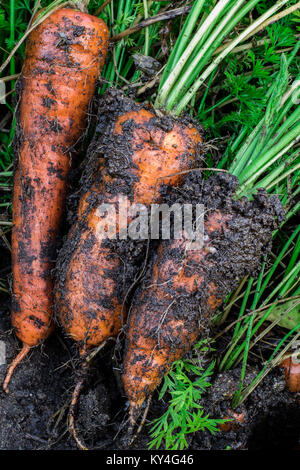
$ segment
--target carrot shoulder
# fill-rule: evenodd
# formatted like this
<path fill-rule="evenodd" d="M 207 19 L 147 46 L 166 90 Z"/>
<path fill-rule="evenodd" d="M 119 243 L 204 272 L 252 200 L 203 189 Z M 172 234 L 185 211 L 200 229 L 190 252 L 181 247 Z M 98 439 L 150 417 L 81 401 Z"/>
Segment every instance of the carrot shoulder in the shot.
<path fill-rule="evenodd" d="M 74 152 L 73 148 L 83 133 L 85 128 L 89 104 L 95 89 L 95 84 L 105 60 L 108 40 L 108 31 L 104 21 L 82 12 L 64 8 L 56 11 L 37 27 L 33 31 L 28 38 L 22 75 L 18 85 L 20 96 L 17 131 L 15 146 L 17 150 L 14 179 L 12 250 L 13 290 L 12 321 L 16 334 L 27 347 L 35 346 L 44 340 L 53 330 L 53 280 L 51 271 L 54 265 L 56 254 L 57 239 L 62 218 L 67 186 L 67 176 L 72 164 Z M 8 377 L 3 387 L 7 390 Z"/>

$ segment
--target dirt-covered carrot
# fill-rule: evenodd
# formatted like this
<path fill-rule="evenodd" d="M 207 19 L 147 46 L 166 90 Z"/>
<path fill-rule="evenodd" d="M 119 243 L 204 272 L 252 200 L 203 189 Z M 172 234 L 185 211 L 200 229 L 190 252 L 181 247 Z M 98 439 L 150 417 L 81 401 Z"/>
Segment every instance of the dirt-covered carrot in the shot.
<path fill-rule="evenodd" d="M 270 246 L 271 234 L 277 224 L 276 217 L 279 207 L 277 198 L 269 198 L 265 192 L 260 190 L 250 203 L 246 197 L 236 201 L 233 194 L 238 180 L 225 172 L 203 182 L 200 177 L 190 175 L 178 194 L 176 200 L 183 203 L 197 202 L 204 205 L 204 223 L 203 246 L 198 249 L 189 249 L 191 241 L 185 238 L 162 241 L 143 284 L 137 290 L 132 302 L 132 307 L 128 325 L 128 336 L 124 362 L 123 382 L 126 394 L 130 402 L 130 425 L 134 425 L 144 402 L 154 391 L 175 360 L 183 357 L 190 349 L 198 337 L 207 334 L 211 316 L 225 299 L 227 295 L 246 274 L 254 274 L 259 267 L 263 255 Z"/>
<path fill-rule="evenodd" d="M 104 155 L 104 168 L 100 172 L 97 166 L 93 175 L 87 174 L 84 179 L 92 183 L 90 187 L 85 186 L 79 207 L 77 222 L 72 229 L 60 256 L 61 267 L 58 271 L 56 302 L 60 320 L 68 334 L 75 340 L 80 342 L 82 349 L 98 345 L 107 338 L 116 334 L 119 330 L 123 300 L 128 284 L 121 281 L 125 274 L 122 264 L 129 262 L 130 252 L 127 253 L 127 260 L 121 260 L 113 240 L 102 239 L 99 233 L 99 222 L 103 219 L 98 209 L 103 204 L 110 204 L 119 216 L 119 196 L 128 197 L 128 205 L 141 203 L 147 206 L 161 200 L 161 192 L 166 185 L 178 183 L 183 177 L 181 171 L 188 169 L 194 164 L 198 146 L 202 140 L 198 130 L 189 123 L 180 124 L 170 118 L 164 121 L 157 117 L 153 111 L 135 103 L 119 94 L 110 91 L 106 96 L 105 107 L 99 110 L 99 120 L 107 125 L 100 143 L 97 134 L 91 146 L 91 160 L 98 163 Z M 116 229 L 117 233 L 124 228 L 119 220 Z M 109 216 L 114 216 L 113 209 L 106 218 L 107 225 Z M 110 113 L 114 115 L 107 126 Z M 127 108 L 127 113 L 119 114 Z M 89 168 L 94 165 L 90 161 Z"/>
<path fill-rule="evenodd" d="M 108 90 L 99 111 L 99 120 L 98 129 L 89 150 L 91 155 L 87 166 L 88 170 L 83 177 L 83 193 L 80 200 L 77 219 L 60 254 L 57 271 L 56 298 L 56 307 L 60 321 L 68 335 L 78 342 L 81 354 L 84 355 L 90 348 L 99 346 L 109 338 L 118 335 L 126 313 L 123 306 L 127 291 L 132 283 L 145 251 L 145 243 L 138 245 L 128 239 L 107 239 L 100 236 L 99 225 L 103 219 L 99 209 L 104 204 L 110 204 L 105 220 L 107 225 L 117 215 L 116 238 L 126 228 L 121 218 L 120 197 L 127 197 L 126 210 L 133 204 L 143 204 L 148 207 L 152 202 L 159 202 L 167 186 L 179 183 L 183 177 L 182 171 L 189 169 L 195 164 L 202 140 L 199 132 L 190 121 L 178 122 L 170 118 L 161 119 L 149 108 L 135 103 L 114 90 Z M 76 438 L 80 447 L 84 448 Z M 128 222 L 133 219 L 129 216 Z"/>
<path fill-rule="evenodd" d="M 56 254 L 57 239 L 62 218 L 67 186 L 67 176 L 72 164 L 73 148 L 84 132 L 90 100 L 94 93 L 96 81 L 104 63 L 108 42 L 108 28 L 102 20 L 77 10 L 64 8 L 54 12 L 32 31 L 27 41 L 24 65 L 18 87 L 20 95 L 16 143 L 16 159 L 14 181 L 12 249 L 13 289 L 12 321 L 16 334 L 23 343 L 23 348 L 8 370 L 4 386 L 6 392 L 13 370 L 33 346 L 39 345 L 53 330 L 53 282 L 52 275 Z"/>

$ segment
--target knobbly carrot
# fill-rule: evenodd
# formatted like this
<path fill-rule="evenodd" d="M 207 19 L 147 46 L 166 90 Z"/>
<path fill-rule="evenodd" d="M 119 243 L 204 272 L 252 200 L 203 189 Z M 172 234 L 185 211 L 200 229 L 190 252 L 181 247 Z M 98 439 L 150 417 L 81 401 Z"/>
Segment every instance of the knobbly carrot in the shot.
<path fill-rule="evenodd" d="M 117 336 L 126 316 L 125 296 L 137 272 L 137 256 L 141 259 L 141 249 L 131 255 L 130 242 L 119 240 L 108 240 L 99 236 L 98 228 L 102 218 L 99 214 L 99 207 L 103 204 L 110 204 L 110 209 L 105 220 L 108 225 L 115 212 L 119 216 L 119 197 L 128 197 L 128 204 L 143 204 L 148 208 L 152 202 L 161 202 L 163 192 L 170 185 L 179 184 L 183 177 L 182 172 L 194 166 L 200 150 L 202 139 L 198 129 L 190 122 L 181 123 L 171 118 L 161 119 L 151 109 L 136 103 L 113 90 L 109 90 L 103 105 L 99 110 L 99 127 L 103 126 L 104 134 L 100 137 L 96 134 L 90 148 L 91 155 L 88 168 L 94 168 L 93 174 L 87 174 L 83 183 L 84 189 L 79 205 L 77 219 L 60 254 L 57 272 L 56 295 L 56 308 L 61 323 L 68 335 L 78 342 L 81 356 L 85 356 L 91 349 L 98 347 L 111 337 Z M 76 386 L 76 400 L 73 394 L 70 416 L 70 428 L 80 448 L 86 448 L 76 436 L 73 421 L 74 408 L 80 389 Z M 116 238 L 124 229 L 123 222 L 118 222 L 116 229 Z"/>
<path fill-rule="evenodd" d="M 270 247 L 272 231 L 277 225 L 276 219 L 277 211 L 276 201 L 261 190 L 250 203 L 245 197 L 237 201 L 233 194 L 238 181 L 229 175 L 220 174 L 205 181 L 189 179 L 178 195 L 185 194 L 182 202 L 198 202 L 204 205 L 204 224 L 203 245 L 197 249 L 190 249 L 192 243 L 183 233 L 180 239 L 162 241 L 153 257 L 152 263 L 144 282 L 137 290 L 132 302 L 131 312 L 128 322 L 127 343 L 125 351 L 123 381 L 125 391 L 130 403 L 130 420 L 132 429 L 144 403 L 152 394 L 170 368 L 173 362 L 183 357 L 191 348 L 199 336 L 209 334 L 210 319 L 229 293 L 245 275 L 257 273 L 263 255 Z"/>

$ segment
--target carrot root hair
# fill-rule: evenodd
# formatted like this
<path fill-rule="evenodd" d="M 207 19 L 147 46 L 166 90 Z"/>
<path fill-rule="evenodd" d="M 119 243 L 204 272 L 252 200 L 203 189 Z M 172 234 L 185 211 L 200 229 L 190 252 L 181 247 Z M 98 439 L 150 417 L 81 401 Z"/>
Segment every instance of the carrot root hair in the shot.
<path fill-rule="evenodd" d="M 75 425 L 75 412 L 79 397 L 84 383 L 86 378 L 90 361 L 94 358 L 97 353 L 106 345 L 106 340 L 88 355 L 85 347 L 81 348 L 79 352 L 80 357 L 84 362 L 82 363 L 80 377 L 75 386 L 73 392 L 68 415 L 68 425 L 69 431 L 73 437 L 77 445 L 80 450 L 89 450 L 79 437 Z"/>
<path fill-rule="evenodd" d="M 131 446 L 134 442 L 142 430 L 147 417 L 152 397 L 152 395 L 150 395 L 147 400 L 144 412 L 137 430 L 133 435 L 134 428 L 137 422 L 137 420 L 141 412 L 141 407 L 132 406 L 130 410 L 129 422 L 130 422 L 129 430 L 128 432 L 131 437 L 130 436 L 129 446 Z"/>
<path fill-rule="evenodd" d="M 68 426 L 70 434 L 72 435 L 79 449 L 84 450 L 88 450 L 88 449 L 79 437 L 75 425 L 75 421 L 74 417 L 76 408 L 81 391 L 87 374 L 88 362 L 85 361 L 82 366 L 81 371 L 81 375 L 74 388 L 68 414 Z"/>
<path fill-rule="evenodd" d="M 23 344 L 23 346 L 20 352 L 19 353 L 12 362 L 8 369 L 3 385 L 3 390 L 7 393 L 9 393 L 8 386 L 9 384 L 14 371 L 18 364 L 20 364 L 27 355 L 31 349 L 29 345 Z"/>

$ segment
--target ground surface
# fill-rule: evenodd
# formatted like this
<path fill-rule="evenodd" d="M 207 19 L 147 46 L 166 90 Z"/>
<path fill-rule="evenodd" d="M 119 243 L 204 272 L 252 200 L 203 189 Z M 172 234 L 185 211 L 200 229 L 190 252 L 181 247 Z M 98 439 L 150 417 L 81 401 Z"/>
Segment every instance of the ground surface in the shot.
<path fill-rule="evenodd" d="M 63 450 L 76 449 L 75 443 L 69 434 L 67 427 L 67 412 L 73 387 L 78 376 L 79 365 L 77 351 L 73 342 L 65 336 L 62 330 L 57 326 L 56 332 L 40 347 L 33 349 L 29 356 L 17 367 L 10 384 L 10 392 L 7 396 L 0 387 L 0 449 L 21 450 L 32 449 Z M 244 424 L 226 433 L 220 432 L 213 436 L 208 433 L 199 432 L 190 437 L 190 449 L 231 449 L 300 448 L 300 396 L 291 394 L 286 390 L 281 371 L 272 371 L 246 402 L 243 410 L 245 417 Z M 115 350 L 113 343 L 107 345 L 99 354 L 91 365 L 88 378 L 82 393 L 76 415 L 76 427 L 80 436 L 89 448 L 112 450 L 126 448 L 126 441 L 122 429 L 126 430 L 126 421 L 128 414 L 128 409 L 121 383 L 120 368 L 122 357 L 122 341 L 119 349 Z M 240 378 L 240 370 L 220 374 L 213 378 L 211 391 L 203 397 L 203 407 L 212 417 L 219 418 L 228 416 L 230 401 Z M 10 316 L 10 296 L 3 293 L 0 297 L 0 340 L 5 342 L 8 365 L 16 355 L 21 346 L 11 329 Z M 0 260 L 0 278 L 10 281 L 11 276 L 10 269 L 10 254 L 0 239 L 0 248 L 3 255 Z M 168 403 L 157 401 L 157 393 L 153 399 L 148 417 L 148 422 L 162 415 L 166 409 Z M 150 440 L 147 424 L 133 447 L 137 449 L 146 449 Z M 0 384 L 2 384 L 6 370 L 6 365 L 0 365 Z M 71 210 L 72 200 L 76 209 L 76 204 L 71 197 L 68 202 L 70 222 L 75 209 Z"/>
<path fill-rule="evenodd" d="M 66 411 L 75 377 L 77 363 L 75 350 L 71 342 L 64 337 L 61 331 L 57 330 L 55 334 L 47 340 L 43 347 L 34 349 L 29 356 L 16 370 L 11 382 L 9 396 L 0 390 L 0 449 L 20 450 L 29 449 L 75 449 L 76 447 L 67 430 L 66 423 Z M 300 417 L 299 396 L 289 393 L 284 387 L 281 371 L 273 371 L 256 390 L 245 404 L 245 423 L 234 430 L 218 433 L 214 437 L 206 433 L 197 433 L 191 438 L 190 449 L 252 449 L 279 448 L 300 449 Z M 126 404 L 120 384 L 117 363 L 112 361 L 113 344 L 101 352 L 92 365 L 90 375 L 80 400 L 76 418 L 76 424 L 80 435 L 91 448 L 105 449 L 109 450 L 122 448 L 122 433 L 114 439 L 126 415 Z M 219 374 L 215 379 L 209 395 L 205 396 L 203 404 L 206 410 L 216 417 L 225 416 L 230 403 L 229 399 L 238 381 L 239 371 L 234 371 L 229 373 Z M 21 346 L 10 329 L 9 310 L 9 301 L 6 297 L 1 303 L 0 328 L 0 339 L 5 342 L 7 349 L 7 360 L 9 363 Z M 167 404 L 159 402 L 154 398 L 148 419 L 160 416 Z M 138 449 L 148 447 L 147 425 L 134 447 Z M 6 368 L 3 364 L 0 368 L 0 382 L 2 382 Z"/>

